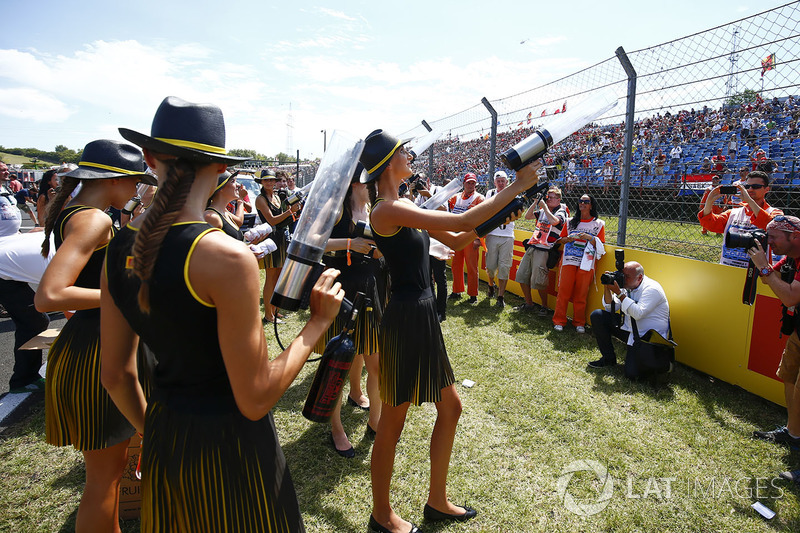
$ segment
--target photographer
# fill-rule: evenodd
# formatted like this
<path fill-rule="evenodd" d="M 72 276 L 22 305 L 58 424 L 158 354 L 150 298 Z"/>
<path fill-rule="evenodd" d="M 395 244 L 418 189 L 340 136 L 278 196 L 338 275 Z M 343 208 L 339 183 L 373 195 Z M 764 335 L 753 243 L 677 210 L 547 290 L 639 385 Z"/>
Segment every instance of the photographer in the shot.
<path fill-rule="evenodd" d="M 774 216 L 782 214 L 781 210 L 770 206 L 765 200 L 765 196 L 769 190 L 769 177 L 766 173 L 759 171 L 753 171 L 748 174 L 745 183 L 740 183 L 735 186 L 744 204 L 740 206 L 718 214 L 712 212 L 714 204 L 721 194 L 722 186 L 715 187 L 708 195 L 702 210 L 697 214 L 702 228 L 718 233 L 724 233 L 726 242 L 728 233 L 751 232 L 759 228 L 765 229 Z M 748 264 L 748 258 L 744 249 L 728 247 L 724 242 L 720 260 L 721 264 L 747 268 Z"/>
<path fill-rule="evenodd" d="M 776 373 L 777 377 L 783 381 L 788 417 L 787 425 L 771 431 L 754 431 L 753 437 L 794 446 L 800 446 L 800 397 L 798 376 L 800 372 L 800 340 L 798 336 L 800 317 L 794 308 L 800 303 L 800 274 L 797 270 L 797 263 L 800 258 L 800 221 L 797 217 L 778 215 L 767 226 L 768 244 L 775 254 L 786 256 L 771 267 L 760 242 L 756 241 L 756 245 L 747 252 L 758 270 L 762 280 L 769 286 L 785 308 L 783 322 L 782 333 L 790 334 Z M 800 477 L 800 471 L 793 473 Z"/>
<path fill-rule="evenodd" d="M 669 306 L 666 295 L 662 287 L 657 281 L 645 276 L 643 267 L 638 262 L 627 262 L 619 272 L 606 272 L 601 281 L 610 281 L 604 278 L 612 277 L 614 281 L 609 284 L 604 283 L 603 309 L 595 310 L 591 315 L 591 323 L 602 358 L 589 363 L 589 367 L 598 368 L 613 366 L 617 363 L 611 336 L 627 342 L 628 348 L 625 364 L 625 375 L 632 379 L 642 377 L 637 359 L 631 355 L 631 348 L 634 343 L 634 337 L 630 318 L 636 319 L 638 332 L 642 335 L 653 329 L 667 339 L 669 331 Z M 619 309 L 621 313 L 621 321 L 612 311 L 612 304 L 614 310 Z M 623 281 L 623 287 L 619 287 L 619 281 Z"/>

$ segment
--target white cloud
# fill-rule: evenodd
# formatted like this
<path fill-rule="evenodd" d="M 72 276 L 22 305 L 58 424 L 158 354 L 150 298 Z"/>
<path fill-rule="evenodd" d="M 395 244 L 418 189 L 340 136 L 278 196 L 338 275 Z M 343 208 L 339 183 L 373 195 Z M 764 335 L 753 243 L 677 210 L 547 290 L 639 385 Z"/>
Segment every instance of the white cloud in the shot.
<path fill-rule="evenodd" d="M 0 114 L 17 119 L 30 120 L 37 122 L 62 122 L 69 118 L 72 113 L 68 108 L 66 104 L 36 89 L 30 88 L 13 88 L 11 89 L 0 89 Z"/>
<path fill-rule="evenodd" d="M 347 15 L 343 12 L 330 9 L 326 8 L 319 8 L 320 12 L 331 17 L 340 19 L 348 21 L 356 21 L 357 19 Z"/>

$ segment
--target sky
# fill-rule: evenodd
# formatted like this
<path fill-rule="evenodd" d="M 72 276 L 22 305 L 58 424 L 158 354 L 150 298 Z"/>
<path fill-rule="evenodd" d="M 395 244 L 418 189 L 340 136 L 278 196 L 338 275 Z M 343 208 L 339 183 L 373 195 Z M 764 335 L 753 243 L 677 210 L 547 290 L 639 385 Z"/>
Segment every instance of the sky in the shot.
<path fill-rule="evenodd" d="M 118 126 L 149 133 L 153 114 L 165 96 L 174 95 L 190 101 L 215 103 L 224 111 L 228 148 L 247 148 L 269 155 L 300 152 L 301 158 L 322 157 L 324 139 L 338 129 L 362 138 L 377 127 L 398 134 L 417 126 L 422 119 L 434 120 L 476 105 L 482 97 L 502 98 L 546 83 L 611 57 L 620 45 L 630 52 L 736 20 L 787 3 L 773 0 L 677 0 L 668 4 L 627 0 L 547 2 L 408 1 L 400 3 L 360 0 L 320 2 L 137 0 L 116 2 L 3 0 L 4 29 L 0 34 L 0 146 L 53 150 L 59 143 L 78 150 L 95 138 L 120 139 Z"/>

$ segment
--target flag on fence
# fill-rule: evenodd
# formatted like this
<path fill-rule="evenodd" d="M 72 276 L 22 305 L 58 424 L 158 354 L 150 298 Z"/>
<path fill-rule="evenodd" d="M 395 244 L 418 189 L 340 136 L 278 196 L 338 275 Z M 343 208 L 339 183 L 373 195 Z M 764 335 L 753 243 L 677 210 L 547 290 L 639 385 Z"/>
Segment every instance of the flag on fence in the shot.
<path fill-rule="evenodd" d="M 540 116 L 546 116 L 546 109 L 543 109 Z"/>
<path fill-rule="evenodd" d="M 566 112 L 567 108 L 567 102 L 565 101 L 562 107 L 561 112 Z"/>
<path fill-rule="evenodd" d="M 561 111 L 561 109 L 556 109 L 554 113 L 555 114 L 559 114 Z"/>
<path fill-rule="evenodd" d="M 532 112 L 529 112 L 527 115 L 527 124 L 531 124 L 532 118 Z"/>
<path fill-rule="evenodd" d="M 517 126 L 518 128 L 523 126 L 524 122 L 525 121 L 521 121 Z"/>
<path fill-rule="evenodd" d="M 762 70 L 761 73 L 761 77 L 763 77 L 765 73 L 771 70 L 775 69 L 776 59 L 776 55 L 775 56 L 774 52 L 761 61 Z"/>
<path fill-rule="evenodd" d="M 715 174 L 701 173 L 696 174 L 687 174 L 685 177 L 678 194 L 680 195 L 703 194 L 706 189 L 711 185 L 711 181 Z"/>

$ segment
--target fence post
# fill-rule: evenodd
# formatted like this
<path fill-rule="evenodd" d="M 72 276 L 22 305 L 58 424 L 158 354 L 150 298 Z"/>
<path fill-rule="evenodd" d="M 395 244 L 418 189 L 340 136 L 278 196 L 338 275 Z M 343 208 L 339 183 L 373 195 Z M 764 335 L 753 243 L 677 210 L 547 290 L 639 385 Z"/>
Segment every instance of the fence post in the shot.
<path fill-rule="evenodd" d="M 428 164 L 429 172 L 429 176 L 428 176 L 432 183 L 435 176 L 434 167 L 434 147 L 435 143 L 432 143 L 429 149 L 429 166 Z M 421 122 L 428 132 L 432 131 L 432 127 L 423 119 Z"/>
<path fill-rule="evenodd" d="M 496 149 L 497 125 L 497 113 L 485 96 L 480 100 L 490 113 L 492 121 L 491 126 L 491 139 L 489 159 L 489 174 L 487 182 L 489 187 L 491 187 L 492 182 L 495 171 Z"/>
<path fill-rule="evenodd" d="M 624 246 L 626 238 L 628 210 L 630 182 L 630 168 L 632 164 L 633 125 L 634 119 L 637 75 L 624 49 L 620 46 L 615 52 L 628 77 L 626 119 L 623 173 L 621 186 L 617 246 Z"/>

